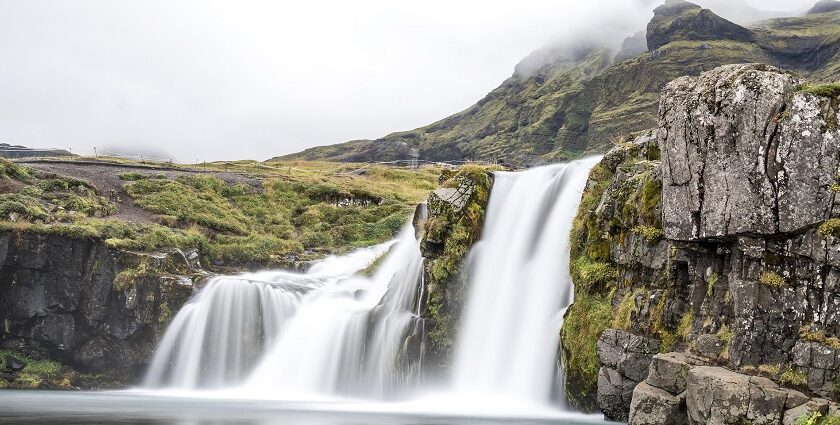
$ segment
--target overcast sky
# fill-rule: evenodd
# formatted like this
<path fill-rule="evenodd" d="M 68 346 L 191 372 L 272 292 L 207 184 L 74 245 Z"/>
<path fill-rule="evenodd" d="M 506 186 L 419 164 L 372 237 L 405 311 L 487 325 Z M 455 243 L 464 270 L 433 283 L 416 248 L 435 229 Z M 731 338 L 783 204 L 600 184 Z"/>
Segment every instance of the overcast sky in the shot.
<path fill-rule="evenodd" d="M 515 64 L 534 49 L 585 31 L 615 41 L 644 27 L 656 2 L 645 0 L 512 0 L 505 2 L 482 0 L 359 0 L 257 1 L 161 0 L 127 1 L 107 0 L 0 0 L 0 142 L 37 147 L 72 148 L 74 153 L 92 153 L 93 147 L 140 146 L 166 152 L 183 162 L 226 159 L 264 159 L 314 146 L 375 137 L 424 125 L 468 107 L 511 75 Z M 762 9 L 802 12 L 816 0 L 755 0 L 749 3 Z M 723 8 L 732 0 L 706 0 Z"/>

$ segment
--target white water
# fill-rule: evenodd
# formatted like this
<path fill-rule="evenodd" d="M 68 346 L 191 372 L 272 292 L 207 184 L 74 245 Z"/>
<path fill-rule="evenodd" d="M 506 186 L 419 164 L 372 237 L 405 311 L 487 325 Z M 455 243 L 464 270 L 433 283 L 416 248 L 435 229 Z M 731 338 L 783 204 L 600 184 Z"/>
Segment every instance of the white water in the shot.
<path fill-rule="evenodd" d="M 532 403 L 548 403 L 552 388 L 554 364 L 563 312 L 572 302 L 573 288 L 569 274 L 568 236 L 591 167 L 597 162 L 597 158 L 537 168 L 518 173 L 497 173 L 490 198 L 481 242 L 476 247 L 476 255 L 455 352 L 453 387 L 457 393 L 477 394 Z"/>
<path fill-rule="evenodd" d="M 248 397 L 308 400 L 337 395 L 386 399 L 394 397 L 417 382 L 422 349 L 422 320 L 417 320 L 422 296 L 422 260 L 412 227 L 407 226 L 395 241 L 318 262 L 305 273 L 267 272 L 213 279 L 172 321 L 153 359 L 145 383 L 148 388 L 192 389 L 235 389 Z M 572 301 L 572 287 L 568 273 L 568 235 L 588 173 L 596 158 L 513 173 L 498 173 L 492 190 L 482 238 L 472 253 L 468 295 L 458 335 L 450 389 L 433 403 L 460 407 L 471 400 L 484 407 L 491 400 L 548 406 L 555 369 L 554 360 L 563 311 Z M 370 279 L 355 274 L 388 250 L 386 259 Z"/>
<path fill-rule="evenodd" d="M 393 361 L 401 347 L 397 343 L 411 322 L 417 284 L 422 266 L 419 247 L 411 227 L 407 226 L 395 241 L 355 251 L 349 255 L 330 257 L 315 264 L 305 273 L 279 271 L 255 273 L 215 278 L 181 309 L 168 328 L 152 361 L 144 385 L 153 388 L 208 389 L 244 386 L 256 391 L 291 392 L 299 394 L 331 394 L 365 389 L 378 395 L 391 387 L 396 375 Z M 387 252 L 388 256 L 371 278 L 354 275 Z M 366 332 L 372 332 L 371 345 L 377 350 L 366 350 Z M 374 310 L 377 317 L 373 326 L 367 325 Z M 390 283 L 391 293 L 383 300 Z"/>

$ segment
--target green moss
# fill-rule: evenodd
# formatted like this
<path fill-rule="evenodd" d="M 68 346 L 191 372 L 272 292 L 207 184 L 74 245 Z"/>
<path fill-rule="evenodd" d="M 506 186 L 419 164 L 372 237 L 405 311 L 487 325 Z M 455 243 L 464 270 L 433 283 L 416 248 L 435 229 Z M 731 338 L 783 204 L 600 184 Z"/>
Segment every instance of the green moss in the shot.
<path fill-rule="evenodd" d="M 0 179 L 13 179 L 23 181 L 29 181 L 31 178 L 31 169 L 13 162 L 4 158 L 0 158 Z"/>
<path fill-rule="evenodd" d="M 784 278 L 780 275 L 774 272 L 765 271 L 760 275 L 759 279 L 759 283 L 768 286 L 775 288 L 781 288 L 785 286 L 786 282 Z"/>
<path fill-rule="evenodd" d="M 724 359 L 729 359 L 729 350 L 733 335 L 729 326 L 723 324 L 717 333 L 718 338 L 722 341 L 724 345 L 720 356 Z"/>
<path fill-rule="evenodd" d="M 797 91 L 823 97 L 835 97 L 840 96 L 840 83 L 832 83 L 828 84 L 803 84 L 798 87 Z"/>
<path fill-rule="evenodd" d="M 840 340 L 836 337 L 828 337 L 825 332 L 820 330 L 816 331 L 812 331 L 809 326 L 803 326 L 800 330 L 800 337 L 806 341 L 815 342 L 828 346 L 835 349 L 840 349 Z"/>
<path fill-rule="evenodd" d="M 13 385 L 20 388 L 39 388 L 44 382 L 59 378 L 62 368 L 61 364 L 53 361 L 46 360 L 34 359 L 16 352 L 7 350 L 0 349 L 0 369 L 5 369 L 5 357 L 8 355 L 18 359 L 26 364 L 24 368 L 15 376 L 15 381 Z"/>
<path fill-rule="evenodd" d="M 685 341 L 691 333 L 694 317 L 693 311 L 688 310 L 681 318 L 678 326 L 676 330 L 676 335 Z"/>
<path fill-rule="evenodd" d="M 592 262 L 588 256 L 580 256 L 575 262 L 571 264 L 570 272 L 577 290 L 585 292 L 613 287 L 612 286 L 617 278 L 617 272 L 612 264 L 608 262 Z"/>
<path fill-rule="evenodd" d="M 796 387 L 801 387 L 807 384 L 807 375 L 803 372 L 789 367 L 789 368 L 782 373 L 779 377 L 779 382 L 784 385 Z"/>
<path fill-rule="evenodd" d="M 663 233 L 662 229 L 651 226 L 643 225 L 637 225 L 631 229 L 632 232 L 641 235 L 647 242 L 652 243 L 657 241 L 661 238 Z"/>
<path fill-rule="evenodd" d="M 818 227 L 818 232 L 821 236 L 826 237 L 831 236 L 836 237 L 840 237 L 840 218 L 833 218 L 825 221 Z"/>
<path fill-rule="evenodd" d="M 612 321 L 613 313 L 611 304 L 605 296 L 576 295 L 575 301 L 566 313 L 562 331 L 562 339 L 564 350 L 564 369 L 568 372 L 572 382 L 571 386 L 567 385 L 567 389 L 576 392 L 578 397 L 582 395 L 593 394 L 597 386 L 597 380 L 600 364 L 597 353 L 597 341 L 600 336 L 610 325 Z"/>
<path fill-rule="evenodd" d="M 141 279 L 152 274 L 151 270 L 144 262 L 133 268 L 128 268 L 121 271 L 116 275 L 112 283 L 113 289 L 117 291 L 125 291 L 135 285 L 138 279 Z"/>
<path fill-rule="evenodd" d="M 629 330 L 631 326 L 631 322 L 632 314 L 635 310 L 635 298 L 642 293 L 642 289 L 635 289 L 637 290 L 625 294 L 615 311 L 615 313 L 611 327 L 617 329 Z"/>
<path fill-rule="evenodd" d="M 707 296 L 711 296 L 713 293 L 715 284 L 717 283 L 718 279 L 718 274 L 715 272 L 711 274 L 707 280 Z"/>

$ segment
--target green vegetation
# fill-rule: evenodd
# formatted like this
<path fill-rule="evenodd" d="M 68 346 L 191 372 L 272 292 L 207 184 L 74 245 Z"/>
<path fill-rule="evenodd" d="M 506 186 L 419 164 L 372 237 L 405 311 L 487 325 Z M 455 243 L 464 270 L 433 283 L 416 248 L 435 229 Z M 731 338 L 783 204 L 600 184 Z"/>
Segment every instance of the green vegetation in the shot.
<path fill-rule="evenodd" d="M 813 331 L 807 324 L 800 329 L 800 337 L 805 340 L 811 342 L 816 342 L 830 347 L 836 349 L 840 349 L 840 340 L 836 337 L 829 337 L 821 330 Z"/>
<path fill-rule="evenodd" d="M 724 325 L 718 330 L 717 335 L 724 344 L 721 355 L 722 359 L 729 359 L 729 349 L 733 336 L 729 326 L 728 325 Z"/>
<path fill-rule="evenodd" d="M 410 216 L 416 204 L 437 186 L 438 168 L 430 167 L 413 170 L 366 165 L 362 173 L 349 173 L 360 168 L 351 164 L 309 163 L 276 163 L 251 169 L 241 163 L 211 164 L 210 169 L 247 169 L 257 174 L 228 182 L 213 174 L 178 173 L 170 179 L 166 175 L 141 172 L 125 172 L 118 175 L 135 206 L 147 211 L 153 222 L 127 221 L 112 216 L 118 211 L 115 205 L 97 193 L 93 186 L 84 181 L 40 172 L 3 160 L 0 167 L 0 230 L 32 231 L 76 237 L 100 238 L 113 248 L 147 251 L 172 247 L 198 249 L 205 264 L 223 267 L 254 263 L 273 264 L 304 260 L 382 242 L 392 237 Z"/>
<path fill-rule="evenodd" d="M 8 356 L 16 358 L 26 364 L 25 366 L 17 375 L 14 382 L 7 383 L 8 386 L 23 388 L 39 388 L 43 384 L 49 381 L 59 379 L 62 367 L 59 363 L 46 360 L 36 360 L 12 351 L 0 349 L 0 370 L 6 369 L 6 357 Z M 0 379 L 0 386 L 2 383 L 2 379 Z"/>
<path fill-rule="evenodd" d="M 651 243 L 658 241 L 662 236 L 662 230 L 651 226 L 643 225 L 639 225 L 630 230 L 634 233 L 639 234 L 648 242 Z"/>
<path fill-rule="evenodd" d="M 818 232 L 821 236 L 826 237 L 830 236 L 835 237 L 840 237 L 840 218 L 832 218 L 823 222 L 818 228 Z"/>
<path fill-rule="evenodd" d="M 786 282 L 784 278 L 780 275 L 774 272 L 766 271 L 761 274 L 759 278 L 759 282 L 764 285 L 775 288 L 781 288 L 785 286 Z"/>
<path fill-rule="evenodd" d="M 796 420 L 796 425 L 840 425 L 840 416 L 824 415 L 817 411 L 811 412 L 813 413 L 806 414 Z"/>
<path fill-rule="evenodd" d="M 779 377 L 779 382 L 784 385 L 796 387 L 801 387 L 807 385 L 807 376 L 804 372 L 788 367 Z"/>
<path fill-rule="evenodd" d="M 422 248 L 427 259 L 425 266 L 429 277 L 427 284 L 428 290 L 427 313 L 430 323 L 429 337 L 431 344 L 432 356 L 445 363 L 450 353 L 459 312 L 462 304 L 466 284 L 460 272 L 463 262 L 472 246 L 479 238 L 492 183 L 488 168 L 476 166 L 464 166 L 454 175 L 444 174 L 442 185 L 446 187 L 474 187 L 473 193 L 460 211 L 453 211 L 452 205 L 434 197 L 429 199 L 429 218 L 425 224 L 425 232 Z"/>
<path fill-rule="evenodd" d="M 570 384 L 566 386 L 568 396 L 574 399 L 581 400 L 594 391 L 597 385 L 597 380 L 600 364 L 597 353 L 597 341 L 603 331 L 610 326 L 613 315 L 612 305 L 606 297 L 586 294 L 576 294 L 575 301 L 568 309 L 562 330 L 563 350 L 563 360 Z"/>
<path fill-rule="evenodd" d="M 711 274 L 707 280 L 707 296 L 711 296 L 713 293 L 715 284 L 717 283 L 718 279 L 719 278 L 717 273 L 716 272 Z"/>
<path fill-rule="evenodd" d="M 796 90 L 800 92 L 812 94 L 817 96 L 826 97 L 835 97 L 840 96 L 840 83 L 832 83 L 828 84 L 803 84 Z"/>

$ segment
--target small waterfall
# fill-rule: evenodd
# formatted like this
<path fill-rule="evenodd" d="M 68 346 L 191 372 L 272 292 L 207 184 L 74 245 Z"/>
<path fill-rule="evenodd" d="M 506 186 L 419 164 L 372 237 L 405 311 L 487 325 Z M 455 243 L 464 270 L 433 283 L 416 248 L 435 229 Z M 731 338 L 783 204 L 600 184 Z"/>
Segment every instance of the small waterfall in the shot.
<path fill-rule="evenodd" d="M 471 269 L 467 299 L 456 344 L 453 377 L 453 392 L 475 394 L 533 403 L 548 403 L 551 396 L 555 355 L 564 311 L 573 301 L 573 288 L 569 274 L 568 237 L 590 169 L 597 163 L 598 157 L 569 163 L 542 167 L 516 173 L 496 173 L 481 240 L 474 251 L 474 265 Z"/>
<path fill-rule="evenodd" d="M 407 225 L 396 241 L 358 250 L 346 256 L 333 256 L 314 264 L 305 274 L 280 271 L 219 277 L 212 280 L 178 313 L 168 328 L 152 361 L 144 385 L 151 388 L 213 389 L 238 386 L 248 390 L 313 395 L 370 393 L 381 396 L 395 387 L 396 361 L 408 330 L 416 319 L 413 309 L 422 271 L 422 260 L 413 227 Z M 355 274 L 386 252 L 386 259 L 370 279 Z"/>

